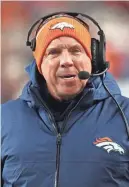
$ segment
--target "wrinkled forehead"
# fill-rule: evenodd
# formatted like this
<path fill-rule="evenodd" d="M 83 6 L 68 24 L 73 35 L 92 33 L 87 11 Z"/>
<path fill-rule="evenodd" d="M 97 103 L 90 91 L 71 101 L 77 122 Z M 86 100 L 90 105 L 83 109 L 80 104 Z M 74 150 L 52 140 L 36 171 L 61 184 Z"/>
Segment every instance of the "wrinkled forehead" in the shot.
<path fill-rule="evenodd" d="M 47 49 L 51 48 L 62 47 L 60 46 L 64 47 L 62 46 L 66 47 L 64 46 L 68 47 L 71 47 L 76 46 L 82 48 L 83 48 L 83 47 L 80 42 L 79 42 L 75 39 L 71 37 L 65 36 L 61 36 L 63 37 L 59 37 L 57 38 L 52 40 L 48 46 Z"/>

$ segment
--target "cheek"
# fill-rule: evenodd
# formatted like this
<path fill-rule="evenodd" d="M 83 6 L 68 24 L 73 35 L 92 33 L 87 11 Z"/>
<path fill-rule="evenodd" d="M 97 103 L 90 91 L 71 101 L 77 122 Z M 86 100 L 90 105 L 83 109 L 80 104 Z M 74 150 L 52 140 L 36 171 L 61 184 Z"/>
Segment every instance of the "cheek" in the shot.
<path fill-rule="evenodd" d="M 92 70 L 91 60 L 89 58 L 85 64 L 84 62 L 84 67 L 90 74 Z"/>
<path fill-rule="evenodd" d="M 92 69 L 91 61 L 89 57 L 85 55 L 83 55 L 79 57 L 76 61 L 75 65 L 77 69 L 80 68 L 78 69 L 85 70 L 91 73 Z"/>
<path fill-rule="evenodd" d="M 50 61 L 44 61 L 41 66 L 42 71 L 42 75 L 43 75 L 47 82 L 51 82 L 55 81 L 56 71 L 57 71 L 57 67 L 56 63 L 53 62 L 53 63 Z"/>
<path fill-rule="evenodd" d="M 47 67 L 46 63 L 42 63 L 41 68 L 42 72 L 42 76 L 43 75 L 45 79 L 48 79 L 49 72 L 48 65 Z"/>
<path fill-rule="evenodd" d="M 83 63 L 84 69 L 91 73 L 91 71 L 92 67 L 90 58 L 86 55 L 84 55 L 82 59 L 83 61 Z"/>

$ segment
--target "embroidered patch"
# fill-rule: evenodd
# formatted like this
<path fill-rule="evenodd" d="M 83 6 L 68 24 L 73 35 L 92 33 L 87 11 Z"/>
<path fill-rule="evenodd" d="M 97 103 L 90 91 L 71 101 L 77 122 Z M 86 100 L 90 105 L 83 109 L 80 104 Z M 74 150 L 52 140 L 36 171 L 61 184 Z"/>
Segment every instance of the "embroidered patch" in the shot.
<path fill-rule="evenodd" d="M 109 154 L 111 151 L 118 152 L 122 155 L 125 153 L 124 149 L 118 144 L 117 143 L 112 141 L 113 140 L 108 137 L 103 137 L 105 138 L 100 138 L 96 139 L 96 141 L 92 143 L 94 144 L 98 147 L 105 149 Z"/>
<path fill-rule="evenodd" d="M 58 23 L 51 27 L 51 30 L 58 29 L 62 30 L 62 32 L 64 28 L 67 28 L 74 29 L 74 26 L 73 25 L 66 22 L 61 22 L 59 23 Z"/>

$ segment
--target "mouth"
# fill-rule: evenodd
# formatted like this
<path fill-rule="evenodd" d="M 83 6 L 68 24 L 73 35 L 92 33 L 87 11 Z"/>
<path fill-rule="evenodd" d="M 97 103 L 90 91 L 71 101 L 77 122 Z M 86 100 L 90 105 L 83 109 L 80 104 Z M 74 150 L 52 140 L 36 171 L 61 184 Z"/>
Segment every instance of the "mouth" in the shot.
<path fill-rule="evenodd" d="M 65 76 L 61 76 L 61 78 L 66 79 L 72 79 L 76 77 L 76 75 L 63 75 Z"/>

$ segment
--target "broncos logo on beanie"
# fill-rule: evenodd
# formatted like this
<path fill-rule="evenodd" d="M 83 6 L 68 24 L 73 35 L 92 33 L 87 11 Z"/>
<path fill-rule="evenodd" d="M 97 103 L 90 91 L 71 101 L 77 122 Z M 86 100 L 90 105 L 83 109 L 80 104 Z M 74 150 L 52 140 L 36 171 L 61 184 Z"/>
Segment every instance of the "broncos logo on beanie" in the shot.
<path fill-rule="evenodd" d="M 62 23 L 57 23 L 57 24 L 51 27 L 51 29 L 59 29 L 63 30 L 65 28 L 69 28 L 74 29 L 73 25 L 65 22 L 60 22 Z"/>

